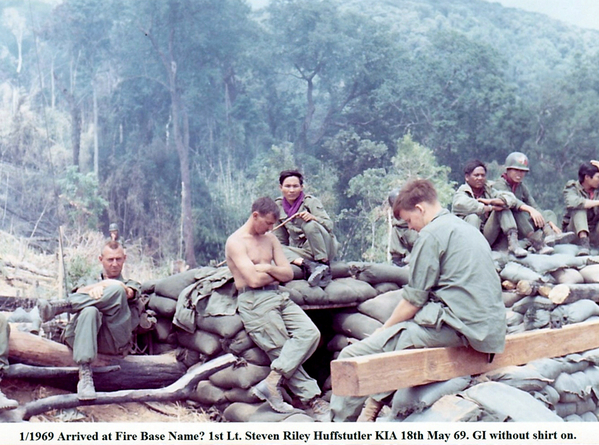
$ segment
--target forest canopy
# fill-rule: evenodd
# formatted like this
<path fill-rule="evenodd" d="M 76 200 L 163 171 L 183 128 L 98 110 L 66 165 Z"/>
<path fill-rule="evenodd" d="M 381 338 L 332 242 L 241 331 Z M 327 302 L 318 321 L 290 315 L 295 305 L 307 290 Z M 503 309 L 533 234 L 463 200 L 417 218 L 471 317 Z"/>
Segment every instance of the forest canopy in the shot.
<path fill-rule="evenodd" d="M 223 260 L 224 241 L 247 217 L 252 200 L 263 195 L 278 196 L 278 172 L 294 167 L 304 172 L 308 192 L 319 196 L 335 222 L 343 259 L 385 260 L 388 192 L 411 176 L 430 177 L 439 188 L 446 205 L 454 188 L 463 181 L 462 165 L 473 156 L 491 164 L 490 173 L 497 173 L 507 154 L 515 150 L 527 153 L 532 167 L 526 181 L 542 207 L 563 214 L 561 190 L 567 180 L 575 178 L 580 162 L 597 157 L 599 108 L 599 32 L 572 27 L 538 14 L 524 12 L 479 0 L 370 0 L 366 9 L 363 0 L 272 0 L 266 8 L 254 10 L 244 0 L 4 0 L 0 9 L 0 229 L 31 239 L 56 239 L 60 224 L 75 232 L 94 229 L 106 233 L 109 223 L 118 223 L 125 239 L 139 239 L 157 261 L 180 257 L 193 265 Z"/>

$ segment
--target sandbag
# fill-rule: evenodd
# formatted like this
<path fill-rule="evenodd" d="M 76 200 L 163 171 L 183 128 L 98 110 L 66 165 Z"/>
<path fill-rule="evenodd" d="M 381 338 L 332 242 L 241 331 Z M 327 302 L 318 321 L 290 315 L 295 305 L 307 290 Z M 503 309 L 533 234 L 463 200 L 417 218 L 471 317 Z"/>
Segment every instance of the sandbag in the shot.
<path fill-rule="evenodd" d="M 246 389 L 240 388 L 234 388 L 225 390 L 225 397 L 229 403 L 241 402 L 248 403 L 261 403 L 260 399 L 254 395 L 251 388 Z"/>
<path fill-rule="evenodd" d="M 582 274 L 577 269 L 567 268 L 565 269 L 560 269 L 556 271 L 551 274 L 555 280 L 559 284 L 579 284 L 584 283 L 584 278 Z"/>
<path fill-rule="evenodd" d="M 248 362 L 256 365 L 263 366 L 270 366 L 271 361 L 267 354 L 262 350 L 258 347 L 253 347 L 241 352 L 240 356 Z"/>
<path fill-rule="evenodd" d="M 361 340 L 372 334 L 376 329 L 382 326 L 382 323 L 361 313 L 354 312 L 352 313 L 341 313 L 336 316 L 333 321 L 333 329 L 337 332 Z"/>
<path fill-rule="evenodd" d="M 516 283 L 522 280 L 526 280 L 532 282 L 548 282 L 547 278 L 527 267 L 512 261 L 507 263 L 500 273 L 501 278 Z"/>
<path fill-rule="evenodd" d="M 177 331 L 177 337 L 179 344 L 185 347 L 210 356 L 214 355 L 222 350 L 220 338 L 214 334 L 199 330 L 192 334 L 184 331 Z"/>
<path fill-rule="evenodd" d="M 189 398 L 194 401 L 209 406 L 222 404 L 228 402 L 225 396 L 225 391 L 222 389 L 214 385 L 208 380 L 204 380 L 199 382 L 195 390 L 190 394 Z"/>
<path fill-rule="evenodd" d="M 230 366 L 213 374 L 209 377 L 209 381 L 216 386 L 225 389 L 240 388 L 247 389 L 253 386 L 265 378 L 270 372 L 270 366 L 259 366 L 248 363 L 238 366 Z"/>
<path fill-rule="evenodd" d="M 572 374 L 586 370 L 592 363 L 581 354 L 569 354 L 569 355 L 555 359 L 562 363 L 562 371 L 569 374 Z"/>
<path fill-rule="evenodd" d="M 528 368 L 534 370 L 547 379 L 554 380 L 564 371 L 564 367 L 562 362 L 558 359 L 546 358 L 542 358 L 528 363 L 526 366 Z"/>
<path fill-rule="evenodd" d="M 327 344 L 327 350 L 332 351 L 340 351 L 344 348 L 350 344 L 349 338 L 347 336 L 340 334 L 336 334 Z"/>
<path fill-rule="evenodd" d="M 563 372 L 557 378 L 553 384 L 553 387 L 557 390 L 560 395 L 560 402 L 575 402 L 587 398 L 590 394 L 592 390 L 592 386 L 588 379 L 588 376 L 582 372 L 577 372 L 573 374 L 570 374 Z"/>
<path fill-rule="evenodd" d="M 580 272 L 584 279 L 584 283 L 599 283 L 599 264 L 594 264 L 581 268 Z"/>
<path fill-rule="evenodd" d="M 522 314 L 525 314 L 530 307 L 534 307 L 540 309 L 547 310 L 551 311 L 557 306 L 546 297 L 538 296 L 528 296 L 530 297 L 525 297 L 520 300 L 513 305 L 512 304 L 511 310 Z"/>
<path fill-rule="evenodd" d="M 549 384 L 540 390 L 533 393 L 532 394 L 536 399 L 545 403 L 549 409 L 554 409 L 559 402 L 560 398 L 558 391 L 551 385 Z"/>
<path fill-rule="evenodd" d="M 562 418 L 557 415 L 549 409 L 541 402 L 528 393 L 503 383 L 495 382 L 485 382 L 469 388 L 462 393 L 466 397 L 478 403 L 487 411 L 500 414 L 505 416 L 516 422 L 562 422 Z"/>
<path fill-rule="evenodd" d="M 359 280 L 367 282 L 372 285 L 380 283 L 389 282 L 395 283 L 402 286 L 408 283 L 409 279 L 409 267 L 399 267 L 394 265 L 381 263 L 351 262 L 350 265 L 350 270 L 353 276 Z"/>
<path fill-rule="evenodd" d="M 594 301 L 588 300 L 579 300 L 573 303 L 559 306 L 552 310 L 551 315 L 551 320 L 552 326 L 557 327 L 569 324 L 582 322 L 593 316 L 599 315 L 599 306 Z"/>
<path fill-rule="evenodd" d="M 575 415 L 577 407 L 576 403 L 572 402 L 567 403 L 559 402 L 555 407 L 555 413 L 559 416 L 563 418 L 565 418 L 571 415 Z"/>
<path fill-rule="evenodd" d="M 152 279 L 154 280 L 149 280 L 142 283 L 141 284 L 140 288 L 140 292 L 145 295 L 149 295 L 154 293 L 155 291 L 155 284 L 160 280 L 158 279 Z"/>
<path fill-rule="evenodd" d="M 582 418 L 578 415 L 577 414 L 573 414 L 564 418 L 564 421 L 567 422 L 582 422 Z"/>
<path fill-rule="evenodd" d="M 404 422 L 424 422 L 428 423 L 441 422 L 472 422 L 481 420 L 482 410 L 478 404 L 455 395 L 445 395 L 429 408 L 421 412 L 417 412 L 413 413 L 404 419 Z"/>
<path fill-rule="evenodd" d="M 595 413 L 591 412 L 587 412 L 580 415 L 580 416 L 583 422 L 596 422 L 599 420 L 598 419 Z"/>
<path fill-rule="evenodd" d="M 590 397 L 576 403 L 576 414 L 581 415 L 587 412 L 594 412 L 597 408 L 597 406 L 594 400 Z"/>
<path fill-rule="evenodd" d="M 535 306 L 529 307 L 524 315 L 524 326 L 525 330 L 532 330 L 544 328 L 550 326 L 551 312 L 548 310 L 542 309 Z"/>
<path fill-rule="evenodd" d="M 583 257 L 579 257 L 574 255 L 566 254 L 541 255 L 537 254 L 529 254 L 525 257 L 516 259 L 515 261 L 533 270 L 541 275 L 544 275 L 562 268 L 577 268 L 584 267 L 587 263 L 587 259 Z"/>
<path fill-rule="evenodd" d="M 341 278 L 330 281 L 331 282 L 325 289 L 329 302 L 337 304 L 345 304 L 349 303 L 362 302 L 375 297 L 377 295 L 377 291 L 372 286 L 366 282 L 351 278 Z"/>
<path fill-rule="evenodd" d="M 534 368 L 526 366 L 507 366 L 487 372 L 478 376 L 476 380 L 479 382 L 491 381 L 500 382 L 522 390 L 527 392 L 538 391 L 545 387 L 547 384 L 553 381 L 544 377 Z"/>
<path fill-rule="evenodd" d="M 304 303 L 304 299 L 302 293 L 292 287 L 289 287 L 281 285 L 280 284 L 279 289 L 280 290 L 288 293 L 290 300 L 299 305 L 303 305 Z"/>
<path fill-rule="evenodd" d="M 505 306 L 508 308 L 512 307 L 513 305 L 519 301 L 524 298 L 524 295 L 521 295 L 516 292 L 510 291 L 503 291 L 502 294 L 502 298 Z"/>
<path fill-rule="evenodd" d="M 230 338 L 222 338 L 221 341 L 222 348 L 225 352 L 232 353 L 236 355 L 241 355 L 242 352 L 246 350 L 256 346 L 245 330 L 240 330 L 234 337 Z"/>
<path fill-rule="evenodd" d="M 237 334 L 243 327 L 243 323 L 240 316 L 238 314 L 232 315 L 210 316 L 202 316 L 198 314 L 196 317 L 196 325 L 199 329 L 221 336 L 219 337 L 230 338 Z"/>
<path fill-rule="evenodd" d="M 574 244 L 569 244 L 565 243 L 567 244 L 556 244 L 554 247 L 554 254 L 566 254 L 576 256 L 579 250 L 578 246 Z"/>
<path fill-rule="evenodd" d="M 177 301 L 169 298 L 158 296 L 160 295 L 151 295 L 148 302 L 148 308 L 155 311 L 159 316 L 169 318 L 172 320 L 172 318 L 175 314 Z"/>
<path fill-rule="evenodd" d="M 517 326 L 523 323 L 524 315 L 517 312 L 511 310 L 507 310 L 506 313 L 506 322 L 508 327 L 511 326 Z"/>
<path fill-rule="evenodd" d="M 387 320 L 399 303 L 403 298 L 403 289 L 385 293 L 363 302 L 357 306 L 358 311 L 383 323 Z"/>
<path fill-rule="evenodd" d="M 460 377 L 445 381 L 405 388 L 401 388 L 396 391 L 393 397 L 391 407 L 391 418 L 404 417 L 413 412 L 420 411 L 432 405 L 445 395 L 455 394 L 463 390 L 469 386 L 471 381 L 470 377 Z"/>
<path fill-rule="evenodd" d="M 334 261 L 330 263 L 331 274 L 333 279 L 351 277 L 350 267 L 349 269 L 349 263 L 343 262 Z"/>
<path fill-rule="evenodd" d="M 152 346 L 152 355 L 159 355 L 168 353 L 176 350 L 178 347 L 176 343 L 176 336 L 174 336 L 174 340 L 175 344 L 171 343 L 154 343 Z"/>
<path fill-rule="evenodd" d="M 310 286 L 307 281 L 303 280 L 294 280 L 285 284 L 285 287 L 295 291 L 299 293 L 302 297 L 303 302 L 301 303 L 296 302 L 296 304 L 311 304 L 316 305 L 321 304 L 325 304 L 329 303 L 330 299 L 322 288 L 317 286 L 313 287 Z M 290 297 L 295 303 L 295 301 L 290 293 Z"/>
<path fill-rule="evenodd" d="M 382 294 L 388 292 L 395 291 L 401 289 L 401 286 L 395 283 L 390 283 L 386 282 L 384 283 L 380 283 L 373 285 L 374 289 L 376 290 L 377 294 Z"/>
<path fill-rule="evenodd" d="M 229 422 L 249 422 L 251 417 L 253 416 L 261 405 L 261 403 L 250 403 L 236 402 L 232 403 L 224 409 L 223 414 L 224 418 Z"/>
<path fill-rule="evenodd" d="M 157 341 L 165 343 L 172 339 L 173 327 L 172 323 L 172 319 L 158 317 L 154 329 L 154 337 Z"/>
<path fill-rule="evenodd" d="M 154 286 L 155 292 L 158 295 L 172 299 L 177 300 L 178 297 L 182 290 L 196 281 L 196 273 L 198 273 L 199 269 L 190 269 L 190 270 L 177 274 L 168 277 L 157 281 Z"/>

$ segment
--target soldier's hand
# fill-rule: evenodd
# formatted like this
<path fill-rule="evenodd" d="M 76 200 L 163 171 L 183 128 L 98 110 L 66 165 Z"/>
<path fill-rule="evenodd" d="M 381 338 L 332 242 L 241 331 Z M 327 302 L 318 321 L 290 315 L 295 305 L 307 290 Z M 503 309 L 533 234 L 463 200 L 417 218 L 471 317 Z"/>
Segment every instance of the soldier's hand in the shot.
<path fill-rule="evenodd" d="M 105 287 L 102 283 L 100 283 L 90 288 L 88 293 L 93 299 L 98 300 L 103 296 L 103 292 Z"/>
<path fill-rule="evenodd" d="M 545 221 L 544 218 L 541 213 L 537 210 L 531 207 L 529 211 L 530 216 L 534 223 L 537 228 L 541 228 L 545 225 Z"/>
<path fill-rule="evenodd" d="M 312 220 L 316 220 L 316 217 L 307 211 L 303 211 L 298 214 L 298 216 L 302 218 L 303 220 L 307 222 Z"/>

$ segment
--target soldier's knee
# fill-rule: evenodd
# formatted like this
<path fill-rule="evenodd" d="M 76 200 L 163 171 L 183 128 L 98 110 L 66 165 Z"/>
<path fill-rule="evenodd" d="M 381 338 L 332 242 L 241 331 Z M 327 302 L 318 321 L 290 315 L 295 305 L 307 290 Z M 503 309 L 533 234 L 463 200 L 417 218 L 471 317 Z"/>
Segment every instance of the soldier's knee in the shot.
<path fill-rule="evenodd" d="M 79 320 L 85 320 L 93 318 L 97 318 L 101 317 L 101 313 L 99 309 L 98 309 L 94 306 L 89 306 L 84 308 L 79 311 Z"/>

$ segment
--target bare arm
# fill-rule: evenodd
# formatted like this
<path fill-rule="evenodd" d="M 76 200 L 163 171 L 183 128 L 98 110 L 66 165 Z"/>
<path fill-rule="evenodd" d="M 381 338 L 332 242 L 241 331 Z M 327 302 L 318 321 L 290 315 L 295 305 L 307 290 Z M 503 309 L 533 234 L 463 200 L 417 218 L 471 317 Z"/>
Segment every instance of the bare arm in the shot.
<path fill-rule="evenodd" d="M 519 210 L 527 212 L 530 216 L 534 223 L 536 227 L 540 228 L 544 226 L 545 222 L 545 221 L 541 213 L 533 207 L 526 204 L 524 204 L 520 206 Z"/>
<path fill-rule="evenodd" d="M 395 308 L 391 315 L 383 325 L 383 329 L 394 325 L 398 323 L 412 319 L 416 313 L 421 309 L 406 300 L 401 300 Z"/>
<path fill-rule="evenodd" d="M 103 294 L 104 289 L 109 286 L 114 285 L 120 285 L 124 288 L 127 293 L 128 299 L 132 298 L 133 291 L 126 287 L 124 283 L 118 280 L 112 279 L 106 279 L 94 284 L 85 286 L 81 288 L 77 289 L 77 292 L 87 294 L 96 300 L 101 298 Z"/>
<path fill-rule="evenodd" d="M 283 252 L 280 242 L 274 235 L 268 235 L 272 240 L 273 263 L 269 264 L 260 264 L 256 265 L 256 270 L 260 272 L 265 272 L 280 282 L 286 282 L 293 279 L 293 272 L 289 263 Z"/>

